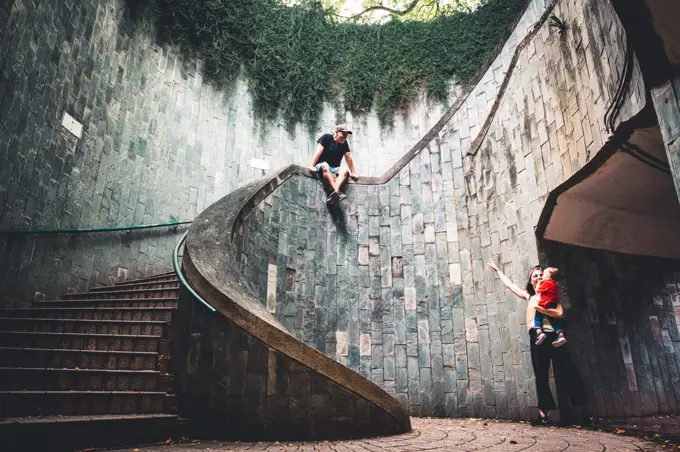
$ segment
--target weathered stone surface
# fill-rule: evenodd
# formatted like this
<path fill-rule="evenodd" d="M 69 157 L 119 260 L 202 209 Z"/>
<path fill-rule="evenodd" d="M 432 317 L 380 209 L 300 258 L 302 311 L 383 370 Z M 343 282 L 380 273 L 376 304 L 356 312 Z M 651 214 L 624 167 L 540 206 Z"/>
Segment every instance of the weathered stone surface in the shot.
<path fill-rule="evenodd" d="M 317 180 L 297 175 L 257 202 L 236 239 L 240 252 L 236 263 L 261 301 L 295 336 L 346 365 L 375 379 L 415 414 L 459 416 L 484 415 L 526 420 L 536 404 L 522 302 L 511 297 L 484 264 L 492 257 L 517 284 L 523 284 L 527 268 L 540 260 L 565 268 L 564 298 L 570 320 L 568 345 L 590 386 L 593 412 L 612 416 L 669 412 L 679 406 L 680 322 L 677 269 L 662 262 L 552 245 L 539 252 L 533 232 L 547 195 L 591 160 L 608 137 L 600 122 L 614 95 L 624 54 L 623 30 L 607 1 L 558 2 L 554 13 L 569 25 L 563 36 L 545 24 L 525 48 L 479 152 L 472 158 L 465 154 L 488 114 L 516 46 L 545 9 L 545 1 L 534 0 L 489 70 L 440 131 L 383 186 L 349 185 L 347 201 L 329 213 Z M 174 50 L 159 48 L 142 34 L 128 35 L 119 2 L 80 2 L 74 16 L 69 2 L 32 5 L 19 1 L 0 7 L 0 37 L 23 47 L 0 45 L 0 227 L 56 227 L 137 224 L 192 218 L 220 197 L 263 175 L 262 167 L 277 168 L 291 162 L 307 165 L 315 144 L 302 128 L 292 137 L 280 128 L 262 130 L 253 122 L 242 82 L 230 99 L 204 85 L 199 71 L 186 71 Z M 17 303 L 36 292 L 51 294 L 102 283 L 119 276 L 133 277 L 170 269 L 169 254 L 179 236 L 172 230 L 139 233 L 70 237 L 3 239 L 0 249 L 2 304 Z M 287 417 L 307 412 L 321 413 L 328 400 L 323 393 L 304 397 L 305 377 L 291 380 L 280 357 L 251 359 L 239 352 L 241 340 L 224 345 L 235 353 L 224 389 L 235 413 L 245 412 L 246 396 L 258 415 Z M 429 110 L 413 105 L 420 119 L 406 126 L 399 117 L 391 134 L 379 134 L 373 115 L 357 121 L 352 149 L 360 175 L 380 175 L 441 116 L 440 106 Z M 653 97 L 661 120 L 672 169 L 678 176 L 677 79 Z M 645 94 L 636 70 L 618 122 L 629 119 L 643 106 Z M 65 111 L 84 124 L 81 139 L 62 129 L 59 122 Z M 29 66 L 19 64 L 36 51 L 53 56 Z M 324 131 L 335 121 L 329 108 L 322 114 Z M 71 33 L 76 26 L 92 30 L 92 36 Z M 294 391 L 295 405 L 278 396 Z M 219 250 L 228 246 L 227 240 L 213 245 Z M 31 30 L 43 30 L 34 43 Z M 262 377 L 263 365 L 274 371 Z M 247 387 L 252 374 L 257 387 Z"/>
<path fill-rule="evenodd" d="M 538 451 L 549 450 L 557 444 L 568 444 L 576 450 L 643 450 L 648 451 L 667 450 L 664 445 L 629 437 L 609 433 L 569 428 L 550 428 L 532 427 L 525 424 L 494 421 L 413 418 L 413 423 L 416 430 L 410 434 L 357 441 L 339 441 L 308 443 L 291 442 L 284 445 L 276 442 L 247 443 L 229 442 L 210 443 L 210 449 L 219 452 L 248 450 L 253 451 L 263 451 L 278 448 L 299 450 L 306 448 L 324 452 L 337 451 L 352 451 L 394 449 L 406 452 L 433 449 L 451 451 L 463 451 L 487 449 L 509 451 Z M 185 444 L 140 447 L 139 450 L 145 452 L 176 452 L 205 450 L 206 445 L 202 443 L 193 445 Z"/>

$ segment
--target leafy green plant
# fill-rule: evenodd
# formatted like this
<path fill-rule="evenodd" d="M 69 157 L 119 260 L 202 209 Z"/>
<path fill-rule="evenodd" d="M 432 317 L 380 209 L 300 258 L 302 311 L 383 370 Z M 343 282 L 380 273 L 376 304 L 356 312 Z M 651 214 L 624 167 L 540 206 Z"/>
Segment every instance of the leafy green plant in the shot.
<path fill-rule="evenodd" d="M 551 15 L 550 17 L 550 21 L 549 26 L 558 29 L 560 33 L 563 33 L 567 28 L 567 24 L 561 19 L 555 15 Z"/>
<path fill-rule="evenodd" d="M 374 107 L 382 126 L 391 126 L 395 114 L 410 104 L 423 88 L 431 101 L 446 102 L 452 83 L 465 84 L 471 81 L 499 42 L 509 34 L 511 27 L 526 5 L 527 0 L 489 0 L 474 10 L 438 15 L 431 20 L 389 20 L 382 23 L 362 23 L 340 19 L 336 10 L 318 1 L 302 0 L 292 5 L 275 0 L 126 0 L 134 21 L 152 20 L 160 42 L 179 45 L 189 61 L 198 57 L 204 61 L 204 78 L 219 88 L 228 89 L 240 75 L 247 80 L 256 115 L 262 120 L 272 120 L 281 114 L 289 127 L 301 121 L 314 130 L 317 126 L 323 102 L 328 101 L 340 112 L 366 113 Z"/>

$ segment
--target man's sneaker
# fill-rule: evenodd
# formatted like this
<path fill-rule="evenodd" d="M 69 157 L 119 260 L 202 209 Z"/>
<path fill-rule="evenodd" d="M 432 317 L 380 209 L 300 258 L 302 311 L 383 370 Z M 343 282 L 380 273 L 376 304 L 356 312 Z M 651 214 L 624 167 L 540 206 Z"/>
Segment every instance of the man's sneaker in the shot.
<path fill-rule="evenodd" d="M 567 343 L 567 339 L 563 336 L 560 336 L 558 339 L 553 342 L 552 343 L 553 347 L 560 347 Z"/>
<path fill-rule="evenodd" d="M 542 331 L 537 337 L 535 344 L 537 345 L 541 345 L 544 340 L 545 340 L 547 336 Z"/>
<path fill-rule="evenodd" d="M 342 201 L 347 198 L 347 195 L 341 192 L 338 192 L 339 200 L 340 201 Z"/>
<path fill-rule="evenodd" d="M 339 196 L 338 192 L 334 191 L 328 196 L 327 200 L 327 204 L 332 205 L 337 204 L 337 203 L 339 200 Z"/>

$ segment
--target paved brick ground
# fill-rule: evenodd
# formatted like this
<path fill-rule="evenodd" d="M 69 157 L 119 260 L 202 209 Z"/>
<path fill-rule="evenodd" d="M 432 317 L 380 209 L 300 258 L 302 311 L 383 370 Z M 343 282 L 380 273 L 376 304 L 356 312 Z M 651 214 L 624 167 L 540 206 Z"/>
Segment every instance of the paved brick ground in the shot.
<path fill-rule="evenodd" d="M 482 450 L 499 451 L 634 451 L 668 450 L 673 448 L 634 438 L 608 433 L 569 428 L 536 428 L 527 424 L 477 420 L 413 418 L 413 431 L 408 434 L 381 438 L 350 441 L 310 443 L 276 442 L 245 443 L 231 442 L 202 442 L 155 446 L 139 448 L 138 452 L 213 451 L 321 451 L 344 452 L 387 451 L 474 451 Z"/>

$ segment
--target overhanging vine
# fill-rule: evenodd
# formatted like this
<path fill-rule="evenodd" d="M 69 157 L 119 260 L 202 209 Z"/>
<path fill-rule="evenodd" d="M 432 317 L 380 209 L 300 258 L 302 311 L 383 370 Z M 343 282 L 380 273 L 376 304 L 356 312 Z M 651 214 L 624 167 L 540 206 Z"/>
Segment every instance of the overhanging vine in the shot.
<path fill-rule="evenodd" d="M 289 128 L 300 122 L 315 130 L 324 101 L 331 103 L 341 115 L 345 112 L 365 113 L 374 108 L 383 127 L 391 125 L 395 114 L 409 105 L 423 89 L 430 100 L 445 103 L 452 83 L 464 85 L 470 82 L 497 44 L 509 34 L 511 26 L 526 7 L 527 0 L 489 0 L 474 11 L 440 15 L 429 21 L 397 20 L 376 24 L 364 24 L 340 21 L 334 12 L 313 1 L 304 1 L 296 5 L 285 5 L 276 0 L 126 0 L 134 20 L 152 20 L 161 42 L 179 45 L 188 57 L 204 60 L 204 77 L 219 88 L 229 88 L 241 74 L 247 80 L 256 115 L 263 120 L 271 120 L 281 115 Z"/>

